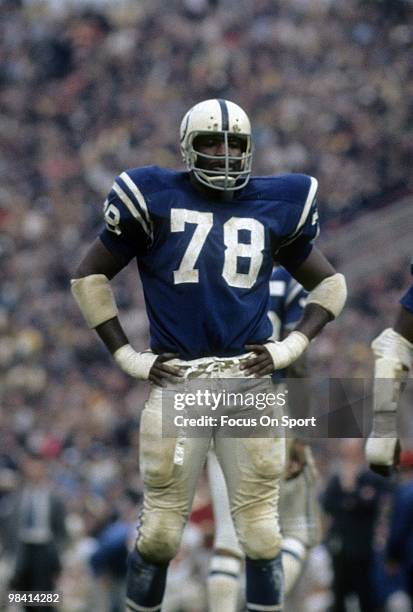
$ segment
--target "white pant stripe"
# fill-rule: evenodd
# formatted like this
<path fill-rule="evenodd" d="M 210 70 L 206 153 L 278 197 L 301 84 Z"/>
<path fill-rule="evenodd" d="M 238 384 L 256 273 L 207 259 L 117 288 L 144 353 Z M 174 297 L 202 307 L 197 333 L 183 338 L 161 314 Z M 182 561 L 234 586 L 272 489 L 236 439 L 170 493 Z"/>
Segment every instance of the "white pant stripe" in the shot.
<path fill-rule="evenodd" d="M 161 606 L 159 605 L 152 607 L 139 606 L 129 599 L 127 597 L 126 602 L 126 604 L 127 608 L 128 608 L 134 612 L 160 612 L 161 608 Z"/>

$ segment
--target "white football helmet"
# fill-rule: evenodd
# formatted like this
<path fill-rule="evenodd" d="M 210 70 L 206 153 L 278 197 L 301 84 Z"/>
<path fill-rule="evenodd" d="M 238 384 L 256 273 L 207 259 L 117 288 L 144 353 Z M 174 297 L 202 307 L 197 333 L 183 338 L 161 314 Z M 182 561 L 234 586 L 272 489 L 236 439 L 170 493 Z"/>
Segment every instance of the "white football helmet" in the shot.
<path fill-rule="evenodd" d="M 232 191 L 240 189 L 248 183 L 251 174 L 252 156 L 252 149 L 251 126 L 248 116 L 242 108 L 231 101 L 220 99 L 210 99 L 194 105 L 185 115 L 180 125 L 180 143 L 183 160 L 188 170 L 192 172 L 198 181 L 209 188 L 224 191 Z M 194 148 L 194 139 L 199 135 L 207 135 L 213 133 L 222 134 L 225 147 L 225 154 L 221 156 L 213 156 L 198 152 Z M 230 156 L 229 151 L 229 138 L 232 135 L 239 137 L 244 144 L 241 156 Z M 226 163 L 223 168 L 213 169 L 201 168 L 199 164 L 200 160 L 213 160 Z"/>

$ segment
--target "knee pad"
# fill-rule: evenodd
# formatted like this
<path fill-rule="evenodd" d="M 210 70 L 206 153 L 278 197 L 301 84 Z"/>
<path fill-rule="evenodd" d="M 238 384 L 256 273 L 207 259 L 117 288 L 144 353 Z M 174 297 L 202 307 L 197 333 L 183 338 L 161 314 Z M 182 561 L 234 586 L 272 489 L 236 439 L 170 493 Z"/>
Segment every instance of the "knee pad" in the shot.
<path fill-rule="evenodd" d="M 282 540 L 276 515 L 272 506 L 266 505 L 264 508 L 248 507 L 239 511 L 234 519 L 239 540 L 245 555 L 254 560 L 266 560 L 273 559 L 280 552 Z"/>
<path fill-rule="evenodd" d="M 161 510 L 157 509 L 143 514 L 139 528 L 139 533 L 137 541 L 137 547 L 142 556 L 152 563 L 167 563 L 175 557 L 179 549 L 185 522 L 183 518 L 179 513 L 168 510 Z"/>

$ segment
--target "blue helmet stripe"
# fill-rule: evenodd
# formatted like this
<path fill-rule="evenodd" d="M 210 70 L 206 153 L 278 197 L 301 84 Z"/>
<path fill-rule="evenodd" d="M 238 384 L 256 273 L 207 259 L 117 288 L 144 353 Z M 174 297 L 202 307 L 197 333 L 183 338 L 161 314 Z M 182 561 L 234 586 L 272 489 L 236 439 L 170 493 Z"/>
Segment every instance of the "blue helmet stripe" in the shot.
<path fill-rule="evenodd" d="M 217 99 L 221 109 L 222 125 L 222 130 L 226 132 L 229 128 L 229 119 L 228 108 L 225 100 L 221 99 Z"/>

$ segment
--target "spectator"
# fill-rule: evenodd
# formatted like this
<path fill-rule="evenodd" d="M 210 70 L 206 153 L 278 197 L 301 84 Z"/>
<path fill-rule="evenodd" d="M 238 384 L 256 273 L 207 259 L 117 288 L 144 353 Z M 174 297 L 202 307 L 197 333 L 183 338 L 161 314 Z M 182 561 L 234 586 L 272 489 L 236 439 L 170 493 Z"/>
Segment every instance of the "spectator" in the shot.
<path fill-rule="evenodd" d="M 372 612 L 377 609 L 371 579 L 373 564 L 373 542 L 375 525 L 385 487 L 383 479 L 362 467 L 363 457 L 363 441 L 359 439 L 346 439 L 340 442 L 339 452 L 340 460 L 337 471 L 330 478 L 322 497 L 322 506 L 327 515 L 331 516 L 331 522 L 327 537 L 327 546 L 331 555 L 333 572 L 333 587 L 334 602 L 330 612 L 344 612 L 346 608 L 346 600 L 349 595 L 357 595 L 361 612 Z"/>
<path fill-rule="evenodd" d="M 25 479 L 23 485 L 10 506 L 10 513 L 7 518 L 9 531 L 16 536 L 16 560 L 14 572 L 9 586 L 14 590 L 21 591 L 56 591 L 56 582 L 61 569 L 59 550 L 66 537 L 64 506 L 61 501 L 53 492 L 47 477 L 46 463 L 39 457 L 27 457 L 24 462 L 24 473 Z M 54 610 L 55 606 L 38 606 L 41 611 Z M 30 610 L 30 606 L 23 608 Z"/>
<path fill-rule="evenodd" d="M 406 590 L 413 602 L 413 450 L 406 450 L 401 453 L 400 464 L 400 482 L 396 488 L 391 518 L 389 535 L 386 549 L 387 557 L 386 569 L 392 575 L 396 574 L 401 571 L 406 580 L 407 586 Z"/>

